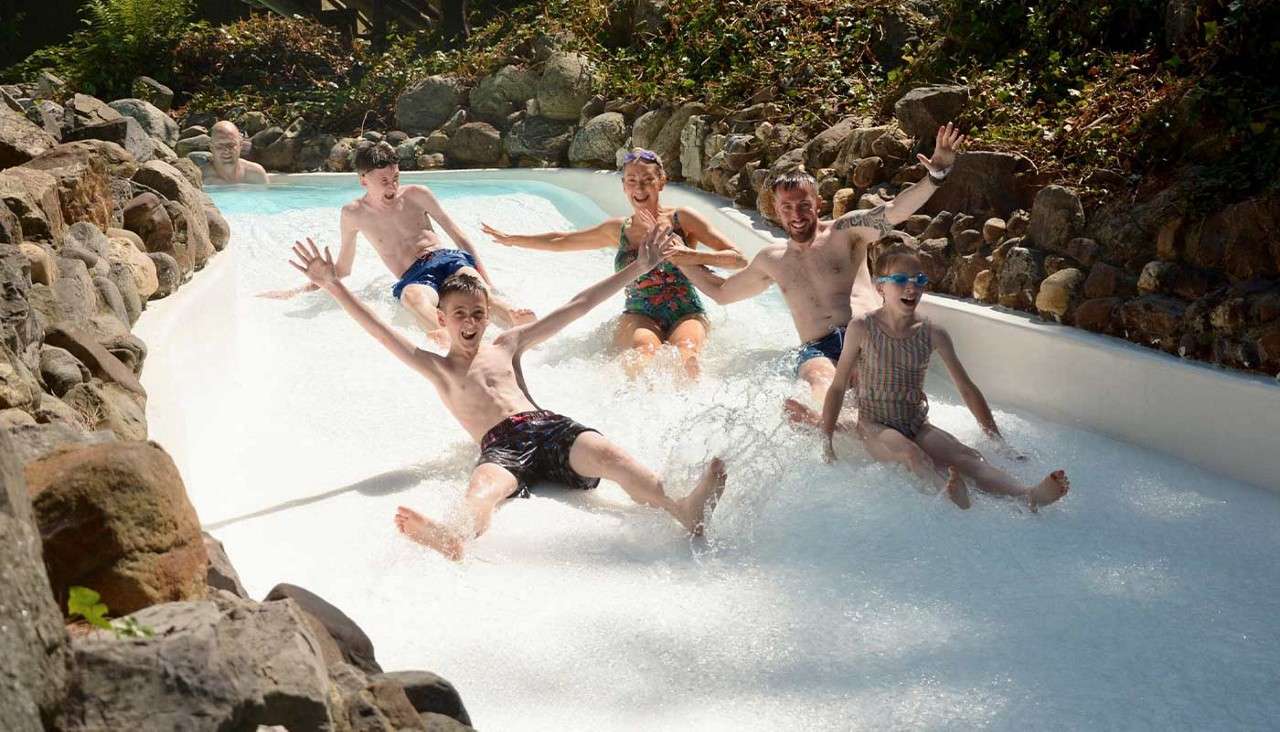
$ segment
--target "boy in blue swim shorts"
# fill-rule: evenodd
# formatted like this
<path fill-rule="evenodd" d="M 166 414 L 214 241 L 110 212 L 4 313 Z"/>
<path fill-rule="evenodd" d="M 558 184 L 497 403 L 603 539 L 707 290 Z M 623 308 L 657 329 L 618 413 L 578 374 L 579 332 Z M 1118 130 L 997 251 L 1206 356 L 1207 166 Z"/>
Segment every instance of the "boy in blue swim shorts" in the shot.
<path fill-rule="evenodd" d="M 435 196 L 426 186 L 399 184 L 398 154 L 390 144 L 382 142 L 358 147 L 355 157 L 355 167 L 366 194 L 342 207 L 340 222 L 341 246 L 336 263 L 338 277 L 344 277 L 350 273 L 354 261 L 357 233 L 362 234 L 373 246 L 386 266 L 399 279 L 392 288 L 393 296 L 411 312 L 433 342 L 444 348 L 449 347 L 449 336 L 438 315 L 439 288 L 446 279 L 460 272 L 478 277 L 490 291 L 490 301 L 496 322 L 506 327 L 532 322 L 535 318 L 533 311 L 514 307 L 509 301 L 493 292 L 492 282 L 468 237 L 443 209 Z M 434 218 L 457 245 L 457 249 L 446 246 L 431 225 Z M 316 288 L 311 284 L 295 290 L 264 294 L 270 297 L 284 298 Z"/>

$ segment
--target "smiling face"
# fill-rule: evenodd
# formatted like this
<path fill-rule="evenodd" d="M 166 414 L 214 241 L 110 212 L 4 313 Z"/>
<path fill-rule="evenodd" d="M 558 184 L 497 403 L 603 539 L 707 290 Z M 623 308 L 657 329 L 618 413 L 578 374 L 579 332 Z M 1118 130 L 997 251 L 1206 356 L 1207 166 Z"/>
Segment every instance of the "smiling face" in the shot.
<path fill-rule="evenodd" d="M 665 184 L 666 180 L 665 175 L 657 164 L 637 160 L 626 164 L 623 168 L 623 184 L 624 192 L 633 208 L 637 210 L 646 209 L 651 210 L 657 208 L 659 195 Z"/>
<path fill-rule="evenodd" d="M 892 281 L 876 282 L 876 288 L 883 298 L 885 306 L 891 313 L 906 315 L 914 313 L 924 292 L 924 286 L 918 285 L 914 280 L 918 275 L 923 273 L 923 264 L 914 254 L 893 254 L 890 259 L 879 268 L 882 276 L 890 276 L 900 274 L 911 278 L 905 285 L 900 285 Z"/>
<path fill-rule="evenodd" d="M 790 188 L 778 188 L 775 193 L 775 208 L 784 229 L 791 239 L 801 244 L 810 243 L 815 237 L 818 221 L 818 201 L 816 190 L 804 185 Z"/>
<path fill-rule="evenodd" d="M 230 167 L 236 165 L 240 157 L 241 147 L 241 135 L 235 125 L 227 121 L 221 121 L 214 125 L 210 133 L 211 138 L 210 149 L 214 160 L 219 164 Z"/>
<path fill-rule="evenodd" d="M 475 350 L 478 346 L 489 322 L 489 305 L 487 295 L 484 291 L 448 291 L 442 295 L 439 307 L 442 321 L 451 338 L 451 342 L 468 350 Z"/>
<path fill-rule="evenodd" d="M 393 164 L 360 174 L 359 179 L 361 184 L 373 198 L 385 201 L 391 201 L 395 196 L 399 188 L 399 170 L 398 165 Z"/>

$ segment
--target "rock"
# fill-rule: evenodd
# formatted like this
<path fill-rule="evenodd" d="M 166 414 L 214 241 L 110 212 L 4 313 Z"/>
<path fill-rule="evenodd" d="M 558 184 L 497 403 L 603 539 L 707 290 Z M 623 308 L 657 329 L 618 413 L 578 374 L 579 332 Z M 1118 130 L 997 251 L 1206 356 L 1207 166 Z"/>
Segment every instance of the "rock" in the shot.
<path fill-rule="evenodd" d="M 62 709 L 71 670 L 68 642 L 61 615 L 52 595 L 21 464 L 18 460 L 18 450 L 5 430 L 0 430 L 0 587 L 4 588 L 0 611 L 0 689 L 0 729 L 22 732 L 52 728 Z"/>
<path fill-rule="evenodd" d="M 837 191 L 832 198 L 832 218 L 839 218 L 852 209 L 856 201 L 857 192 L 851 188 L 844 188 Z"/>
<path fill-rule="evenodd" d="M 947 263 L 950 256 L 950 243 L 943 238 L 920 241 L 917 250 L 923 268 L 929 279 L 928 289 L 932 291 L 937 289 L 940 284 L 944 282 L 947 274 Z"/>
<path fill-rule="evenodd" d="M 439 153 L 443 153 L 447 150 L 449 139 L 448 134 L 440 130 L 433 132 L 425 138 L 424 149 L 427 154 Z"/>
<path fill-rule="evenodd" d="M 99 297 L 99 302 L 102 308 L 116 317 L 119 321 L 127 326 L 130 322 L 128 310 L 125 305 L 123 297 L 117 286 L 107 275 L 94 275 L 92 280 Z"/>
<path fill-rule="evenodd" d="M 66 425 L 76 432 L 81 433 L 88 428 L 76 411 L 60 399 L 49 394 L 45 394 L 42 398 L 39 407 L 32 413 L 39 424 L 53 424 Z"/>
<path fill-rule="evenodd" d="M 144 298 L 140 295 L 137 283 L 128 267 L 119 263 L 111 263 L 107 277 L 115 286 L 120 296 L 127 318 L 125 324 L 130 327 L 135 324 L 140 317 L 143 309 Z"/>
<path fill-rule="evenodd" d="M 80 426 L 73 426 L 59 422 L 16 427 L 7 431 L 12 447 L 20 465 L 25 465 L 45 458 L 57 453 L 86 446 L 110 443 L 115 441 L 115 436 L 107 431 L 87 432 Z"/>
<path fill-rule="evenodd" d="M 944 184 L 922 208 L 922 212 L 932 214 L 942 211 L 963 211 L 975 215 L 981 220 L 991 217 L 1004 218 L 1011 223 L 1010 217 L 1020 204 L 1018 175 L 1030 165 L 1023 156 L 1003 152 L 974 151 L 961 154 Z M 1007 230 L 1007 236 L 1014 237 L 1022 234 Z"/>
<path fill-rule="evenodd" d="M 990 304 L 998 301 L 998 290 L 994 271 L 990 269 L 983 269 L 974 277 L 972 296 L 979 301 Z"/>
<path fill-rule="evenodd" d="M 72 386 L 61 399 L 77 413 L 79 422 L 91 430 L 109 430 L 122 440 L 146 440 L 145 397 L 131 392 L 116 384 L 95 379 Z"/>
<path fill-rule="evenodd" d="M 131 88 L 134 97 L 145 101 L 153 105 L 160 110 L 167 113 L 171 108 L 174 96 L 172 89 L 150 77 L 140 76 L 133 80 Z"/>
<path fill-rule="evenodd" d="M 724 164 L 727 169 L 735 172 L 739 171 L 749 162 L 760 159 L 761 152 L 759 140 L 752 134 L 731 134 L 726 137 L 724 145 L 725 160 Z"/>
<path fill-rule="evenodd" d="M 82 260 L 61 258 L 58 266 L 60 275 L 51 289 L 54 297 L 51 309 L 45 309 L 39 297 L 39 287 L 33 285 L 31 301 L 33 306 L 41 312 L 47 322 L 53 325 L 73 324 L 78 325 L 83 324 L 98 311 L 99 301 L 88 269 Z"/>
<path fill-rule="evenodd" d="M 197 162 L 191 158 L 185 157 L 164 160 L 180 172 L 188 181 L 193 186 L 197 188 L 203 188 L 204 176 L 203 170 Z"/>
<path fill-rule="evenodd" d="M 560 165 L 567 161 L 568 149 L 572 142 L 574 130 L 573 122 L 559 121 L 544 117 L 528 117 L 514 124 L 504 141 L 506 151 L 512 160 L 523 166 L 531 166 Z"/>
<path fill-rule="evenodd" d="M 27 119 L 55 139 L 60 138 L 65 124 L 65 109 L 60 105 L 50 100 L 36 100 L 24 113 Z"/>
<path fill-rule="evenodd" d="M 16 408 L 7 408 L 0 411 L 0 431 L 8 432 L 23 427 L 34 426 L 37 424 L 33 416 L 26 411 Z"/>
<path fill-rule="evenodd" d="M 172 202 L 180 202 L 188 212 L 186 234 L 190 265 L 198 269 L 214 250 L 210 238 L 207 219 L 203 214 L 205 200 L 200 190 L 193 186 L 172 166 L 160 161 L 150 161 L 141 166 L 131 180 L 155 190 Z M 172 253 L 187 272 L 189 267 L 175 247 Z M 174 235 L 175 243 L 182 233 L 175 224 Z M 171 221 L 176 218 L 170 210 Z"/>
<path fill-rule="evenodd" d="M 173 233 L 172 224 L 164 208 L 162 199 L 155 194 L 148 192 L 139 195 L 126 204 L 123 214 L 124 227 L 139 236 L 143 241 L 147 252 L 171 252 L 173 247 Z"/>
<path fill-rule="evenodd" d="M 1120 320 L 1125 330 L 1125 336 L 1130 340 L 1140 343 L 1157 347 L 1170 352 L 1176 350 L 1183 320 L 1187 307 L 1186 303 L 1175 298 L 1162 295 L 1146 295 L 1124 303 L 1119 310 Z"/>
<path fill-rule="evenodd" d="M 165 452 L 150 442 L 114 442 L 69 449 L 28 464 L 25 470 L 35 514 L 43 538 L 45 558 L 55 596 L 63 604 L 71 585 L 93 587 L 114 612 L 124 614 L 161 602 L 202 597 L 206 591 L 207 559 L 196 514 L 188 499 L 176 467 Z"/>
<path fill-rule="evenodd" d="M 176 291 L 182 282 L 182 274 L 181 269 L 176 260 L 169 254 L 162 252 L 152 252 L 147 255 L 156 266 L 157 280 L 157 289 L 152 295 L 150 299 L 157 299 L 166 297 Z"/>
<path fill-rule="evenodd" d="M 999 304 L 1006 307 L 1020 309 L 1030 309 L 1034 303 L 1037 288 L 1042 276 L 1041 266 L 1031 249 L 1023 247 L 1012 247 L 1007 253 L 1003 266 L 999 268 L 998 283 L 998 292 Z"/>
<path fill-rule="evenodd" d="M 592 65 L 585 56 L 564 52 L 553 52 L 546 61 L 535 87 L 535 95 L 541 115 L 554 120 L 577 121 L 581 109 L 592 96 L 594 82 Z"/>
<path fill-rule="evenodd" d="M 71 353 L 78 361 L 86 366 L 93 376 L 116 385 L 141 398 L 145 398 L 145 391 L 137 379 L 133 369 L 124 363 L 101 343 L 89 334 L 69 324 L 50 324 L 44 339 L 47 345 L 59 347 Z"/>
<path fill-rule="evenodd" d="M 59 101 L 65 98 L 67 94 L 68 86 L 64 80 L 47 69 L 42 69 L 37 76 L 37 93 L 41 98 Z"/>
<path fill-rule="evenodd" d="M 440 127 L 440 131 L 452 137 L 468 120 L 466 109 L 459 109 Z"/>
<path fill-rule="evenodd" d="M 353 732 L 375 732 L 426 729 L 402 688 L 393 682 L 385 680 L 374 681 L 352 666 L 340 662 L 329 667 L 330 676 L 341 698 L 340 708 L 345 711 L 345 721 Z"/>
<path fill-rule="evenodd" d="M 189 156 L 192 152 L 210 152 L 212 140 L 210 135 L 206 134 L 199 134 L 197 135 L 183 138 L 176 142 L 174 146 L 174 150 L 177 155 L 181 157 Z"/>
<path fill-rule="evenodd" d="M 163 205 L 166 213 L 169 217 L 174 233 L 172 254 L 184 270 L 184 278 L 188 277 L 193 271 L 201 269 L 208 258 L 215 252 L 206 230 L 202 238 L 200 229 L 207 229 L 207 219 L 203 212 L 203 207 L 193 209 L 174 201 L 165 201 Z"/>
<path fill-rule="evenodd" d="M 241 115 L 236 122 L 237 126 L 245 136 L 251 138 L 257 134 L 273 126 L 272 122 L 266 114 L 260 111 L 249 111 Z"/>
<path fill-rule="evenodd" d="M 932 219 L 929 215 L 917 214 L 911 216 L 901 224 L 901 229 L 911 236 L 920 237 L 925 231 L 929 229 Z M 944 235 L 947 230 L 947 226 L 941 226 L 932 233 L 932 236 L 921 238 L 937 238 Z"/>
<path fill-rule="evenodd" d="M 314 637 L 292 601 L 257 604 L 223 595 L 211 600 L 169 603 L 148 608 L 130 616 L 137 624 L 153 631 L 152 637 L 122 640 L 101 632 L 73 641 L 76 663 L 82 674 L 81 684 L 68 703 L 69 731 L 100 729 L 158 732 L 179 729 L 257 730 L 258 725 L 279 725 L 290 730 L 335 730 L 330 698 L 337 695 L 330 683 Z"/>
<path fill-rule="evenodd" d="M 65 108 L 69 115 L 68 122 L 73 129 L 87 125 L 93 125 L 117 121 L 123 118 L 119 113 L 112 109 L 103 101 L 89 95 L 76 93 L 65 104 Z"/>
<path fill-rule="evenodd" d="M 976 277 L 981 271 L 991 268 L 990 258 L 977 254 L 959 256 L 954 259 L 952 266 L 943 282 L 943 289 L 961 297 L 972 297 Z"/>
<path fill-rule="evenodd" d="M 1280 194 L 1270 194 L 1228 206 L 1186 232 L 1184 257 L 1190 264 L 1207 269 L 1222 268 L 1228 276 L 1235 279 L 1274 278 L 1280 275 Z"/>
<path fill-rule="evenodd" d="M 62 240 L 62 247 L 73 246 L 86 250 L 100 256 L 105 256 L 109 249 L 109 240 L 100 228 L 90 222 L 76 222 L 67 229 Z"/>
<path fill-rule="evenodd" d="M 39 283 L 51 286 L 58 277 L 57 263 L 49 251 L 37 244 L 30 242 L 23 242 L 19 245 L 19 249 L 28 261 L 30 269 L 30 278 L 33 283 Z"/>
<path fill-rule="evenodd" d="M 1059 253 L 1067 253 L 1067 243 L 1083 229 L 1085 220 L 1082 204 L 1074 192 L 1062 186 L 1050 185 L 1037 192 L 1032 210 L 1029 231 L 1030 238 L 1040 247 Z"/>
<path fill-rule="evenodd" d="M 447 76 L 430 76 L 407 87 L 397 100 L 395 116 L 396 127 L 412 135 L 429 133 L 447 121 L 464 102 L 466 89 L 460 80 Z"/>
<path fill-rule="evenodd" d="M 371 143 L 383 142 L 383 137 L 382 133 L 371 130 L 369 131 L 365 131 L 361 136 L 361 140 Z"/>
<path fill-rule="evenodd" d="M 884 164 L 882 159 L 876 156 L 869 157 L 860 159 L 854 167 L 850 175 L 852 184 L 857 188 L 866 189 L 882 179 Z"/>
<path fill-rule="evenodd" d="M 55 241 L 61 237 L 65 229 L 58 189 L 58 179 L 43 171 L 25 167 L 16 167 L 0 171 L 0 207 L 6 207 L 18 220 L 23 235 L 26 239 Z"/>
<path fill-rule="evenodd" d="M 840 148 L 832 165 L 839 175 L 846 176 L 850 175 L 858 160 L 876 155 L 873 147 L 878 139 L 885 136 L 893 136 L 893 127 L 886 126 L 858 127 L 852 130 Z"/>
<path fill-rule="evenodd" d="M 98 336 L 101 344 L 111 354 L 132 371 L 136 378 L 140 375 L 147 353 L 146 345 L 141 339 L 124 330 L 111 334 Z"/>
<path fill-rule="evenodd" d="M 109 249 L 107 255 L 108 260 L 123 267 L 133 280 L 137 294 L 144 300 L 149 299 L 159 287 L 154 262 L 129 239 L 117 237 L 108 239 Z"/>
<path fill-rule="evenodd" d="M 134 98 L 115 100 L 110 103 L 110 107 L 124 116 L 134 118 L 146 134 L 157 139 L 171 147 L 177 144 L 180 138 L 178 124 L 156 105 L 142 99 Z"/>
<path fill-rule="evenodd" d="M 89 140 L 98 140 L 112 142 L 128 149 L 125 144 L 130 138 L 130 129 L 126 118 L 121 116 L 108 121 L 85 123 L 65 129 L 61 139 L 65 142 Z M 135 132 L 134 142 L 138 141 Z"/>
<path fill-rule="evenodd" d="M 61 144 L 29 161 L 24 167 L 46 172 L 54 179 L 63 220 L 68 222 L 87 221 L 105 229 L 114 223 L 116 214 L 112 183 L 112 175 L 131 175 L 135 167 L 131 154 L 113 143 L 98 141 L 84 141 Z"/>
<path fill-rule="evenodd" d="M 0 169 L 23 164 L 32 158 L 55 146 L 58 142 L 53 136 L 33 123 L 24 116 L 5 107 L 0 107 Z"/>
<path fill-rule="evenodd" d="M 964 229 L 956 234 L 954 238 L 956 252 L 961 255 L 969 255 L 978 253 L 981 249 L 983 243 L 982 234 L 975 229 Z"/>
<path fill-rule="evenodd" d="M 1258 367 L 1266 373 L 1280 375 L 1280 325 L 1273 323 L 1262 327 L 1254 337 L 1259 360 Z"/>
<path fill-rule="evenodd" d="M 339 139 L 330 149 L 326 162 L 327 170 L 334 172 L 348 172 L 352 170 L 352 163 L 354 155 L 355 145 L 351 139 Z"/>
<path fill-rule="evenodd" d="M 1157 235 L 1156 253 L 1159 258 L 1166 261 L 1175 261 L 1179 259 L 1183 245 L 1182 236 L 1184 219 L 1178 215 L 1161 226 Z"/>
<path fill-rule="evenodd" d="M 389 144 L 395 147 L 406 141 L 410 136 L 405 132 L 398 130 L 392 130 L 387 133 L 384 139 Z"/>
<path fill-rule="evenodd" d="M 806 168 L 813 170 L 832 166 L 840 152 L 844 148 L 855 129 L 865 125 L 865 121 L 857 117 L 846 117 L 834 125 L 822 131 L 805 145 L 804 159 Z M 860 184 L 858 187 L 867 187 Z"/>
<path fill-rule="evenodd" d="M 263 602 L 288 599 L 293 600 L 308 619 L 314 621 L 312 628 L 317 634 L 325 633 L 335 641 L 344 661 L 368 673 L 380 673 L 382 670 L 376 659 L 372 642 L 353 620 L 340 610 L 320 597 L 303 588 L 288 584 L 278 584 L 267 595 Z"/>
<path fill-rule="evenodd" d="M 703 177 L 703 153 L 709 126 L 707 119 L 704 115 L 694 115 L 689 118 L 681 132 L 679 139 L 679 155 L 681 174 L 687 181 L 694 185 L 699 185 Z"/>
<path fill-rule="evenodd" d="M 647 149 L 653 149 L 654 142 L 672 115 L 672 110 L 668 108 L 659 108 L 645 113 L 636 119 L 632 132 L 632 146 Z"/>
<path fill-rule="evenodd" d="M 616 152 L 625 142 L 627 129 L 625 118 L 617 112 L 606 112 L 591 118 L 576 133 L 568 152 L 570 163 L 576 167 L 612 168 Z"/>
<path fill-rule="evenodd" d="M 700 103 L 692 102 L 680 106 L 673 112 L 652 142 L 652 149 L 663 161 L 668 177 L 673 180 L 682 180 L 680 153 L 681 135 L 690 118 L 704 112 L 706 108 Z"/>
<path fill-rule="evenodd" d="M 424 170 L 443 168 L 446 162 L 443 154 L 439 153 L 429 153 L 419 157 L 418 163 L 420 168 Z"/>
<path fill-rule="evenodd" d="M 187 139 L 200 136 L 209 136 L 209 130 L 207 127 L 199 125 L 191 125 L 180 130 L 179 136 L 179 140 Z"/>
<path fill-rule="evenodd" d="M 301 119 L 298 119 L 287 130 L 279 127 L 270 127 L 255 134 L 250 140 L 252 148 L 252 160 L 262 165 L 270 171 L 297 172 L 300 168 L 303 126 Z"/>
<path fill-rule="evenodd" d="M 212 589 L 224 590 L 244 599 L 251 599 L 242 584 L 237 572 L 227 556 L 225 548 L 221 542 L 207 532 L 202 532 L 203 544 L 209 559 L 208 569 L 206 577 L 206 584 Z"/>
<path fill-rule="evenodd" d="M 982 227 L 982 238 L 985 243 L 993 245 L 999 243 L 1004 236 L 1006 229 L 1006 222 L 1000 218 L 993 217 L 986 220 Z"/>
<path fill-rule="evenodd" d="M 414 709 L 421 713 L 432 713 L 446 716 L 464 725 L 471 725 L 471 720 L 457 691 L 448 681 L 433 673 L 422 671 L 400 671 L 380 674 L 370 680 L 385 680 L 393 682 L 403 688 Z"/>
<path fill-rule="evenodd" d="M 1085 277 L 1083 272 L 1075 268 L 1065 268 L 1051 274 L 1042 281 L 1035 302 L 1036 309 L 1043 315 L 1051 317 L 1059 322 L 1069 322 L 1080 293 Z"/>
<path fill-rule="evenodd" d="M 1078 305 L 1074 312 L 1074 321 L 1077 326 L 1091 331 L 1102 333 L 1113 333 L 1118 319 L 1118 311 L 1124 300 L 1117 297 L 1105 297 L 1085 300 Z"/>
<path fill-rule="evenodd" d="M 330 154 L 337 140 L 333 135 L 322 134 L 303 141 L 299 155 L 299 166 L 304 171 L 324 171 Z"/>
<path fill-rule="evenodd" d="M 13 352 L 4 340 L 0 340 L 0 409 L 18 408 L 29 411 L 38 406 L 41 398 L 41 386 L 37 377 L 21 358 Z"/>
<path fill-rule="evenodd" d="M 923 143 L 926 150 L 931 150 L 933 141 L 940 126 L 954 120 L 964 108 L 969 96 L 968 87 L 952 85 L 929 85 L 912 89 L 894 104 L 894 114 L 905 132 Z"/>
<path fill-rule="evenodd" d="M 215 251 L 222 251 L 229 241 L 231 232 L 228 223 L 214 203 L 209 202 L 204 205 L 204 212 L 210 234 L 210 241 Z"/>
<path fill-rule="evenodd" d="M 426 154 L 426 136 L 415 136 L 402 141 L 396 148 L 400 170 L 419 170 L 419 156 Z"/>
<path fill-rule="evenodd" d="M 462 125 L 449 139 L 447 153 L 449 160 L 471 166 L 491 166 L 497 163 L 503 152 L 503 145 L 500 132 L 493 125 L 483 122 L 475 122 Z"/>
<path fill-rule="evenodd" d="M 1096 263 L 1098 259 L 1100 248 L 1094 240 L 1082 237 L 1077 237 L 1068 241 L 1066 249 L 1067 255 L 1082 265 L 1089 267 Z"/>

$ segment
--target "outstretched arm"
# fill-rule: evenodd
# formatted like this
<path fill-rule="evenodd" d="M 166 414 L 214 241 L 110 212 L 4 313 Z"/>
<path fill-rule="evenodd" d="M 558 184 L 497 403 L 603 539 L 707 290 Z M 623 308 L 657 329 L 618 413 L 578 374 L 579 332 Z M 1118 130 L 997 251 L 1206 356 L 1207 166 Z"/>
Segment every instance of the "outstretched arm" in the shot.
<path fill-rule="evenodd" d="M 475 268 L 487 285 L 492 288 L 493 284 L 479 255 L 465 233 L 444 210 L 435 196 L 428 188 L 415 185 L 412 189 L 422 202 L 423 208 L 430 217 L 438 222 L 456 245 L 460 249 L 473 257 L 476 263 Z"/>
<path fill-rule="evenodd" d="M 514 339 L 516 352 L 532 347 L 547 339 L 586 313 L 623 287 L 627 283 L 655 267 L 662 259 L 661 247 L 669 245 L 674 236 L 669 228 L 653 226 L 639 248 L 636 260 L 626 267 L 574 296 L 569 302 L 537 321 L 507 331 L 499 338 Z"/>
<path fill-rule="evenodd" d="M 765 291 L 774 281 L 765 271 L 762 254 L 757 254 L 746 267 L 726 278 L 716 274 L 702 266 L 689 266 L 680 268 L 697 288 L 718 303 L 723 305 L 749 298 Z"/>
<path fill-rule="evenodd" d="M 958 358 L 949 335 L 942 327 L 931 325 L 934 347 L 946 366 L 951 377 L 966 405 L 974 416 L 985 433 L 989 436 L 998 440 L 1002 439 L 988 404 L 980 390 L 969 376 Z"/>
<path fill-rule="evenodd" d="M 304 273 L 315 286 L 329 293 L 358 324 L 401 361 L 428 377 L 434 379 L 433 359 L 438 357 L 419 349 L 407 338 L 381 320 L 362 302 L 355 298 L 338 277 L 337 268 L 327 247 L 322 254 L 312 239 L 308 239 L 306 244 L 296 241 L 293 251 L 298 261 L 289 260 L 290 265 Z"/>
<path fill-rule="evenodd" d="M 344 205 L 340 217 L 340 230 L 341 246 L 338 259 L 335 266 L 336 276 L 341 278 L 350 274 L 354 260 L 358 228 L 353 217 Z M 284 290 L 269 291 L 258 293 L 257 297 L 282 300 L 289 299 L 303 293 L 316 291 L 319 287 L 313 282 L 309 282 L 297 287 Z M 295 242 L 295 250 L 299 244 Z M 307 241 L 312 242 L 309 237 Z"/>
<path fill-rule="evenodd" d="M 545 251 L 569 251 L 599 249 L 618 243 L 621 232 L 622 219 L 612 218 L 586 229 L 570 232 L 548 232 L 537 234 L 508 234 L 482 222 L 481 229 L 496 242 L 503 245 Z"/>
<path fill-rule="evenodd" d="M 864 316 L 856 316 L 848 323 L 841 355 L 837 363 L 835 376 L 829 387 L 823 403 L 822 420 L 822 428 L 824 440 L 824 460 L 829 463 L 835 460 L 833 437 L 843 405 L 851 374 L 857 362 L 866 334 L 866 329 Z"/>
<path fill-rule="evenodd" d="M 675 215 L 679 217 L 680 224 L 686 235 L 686 246 L 676 246 L 669 258 L 672 263 L 682 268 L 702 265 L 706 265 L 730 269 L 740 269 L 747 266 L 748 262 L 739 249 L 730 242 L 712 225 L 691 209 L 681 207 Z M 713 251 L 700 251 L 695 248 L 699 243 L 704 244 Z"/>

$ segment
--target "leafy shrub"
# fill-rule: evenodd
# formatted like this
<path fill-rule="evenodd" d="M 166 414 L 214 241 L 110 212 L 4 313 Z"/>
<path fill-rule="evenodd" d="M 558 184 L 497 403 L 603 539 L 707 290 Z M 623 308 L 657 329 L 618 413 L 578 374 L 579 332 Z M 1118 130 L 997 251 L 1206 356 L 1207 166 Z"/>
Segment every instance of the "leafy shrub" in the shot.
<path fill-rule="evenodd" d="M 51 68 L 78 89 L 109 99 L 128 95 L 133 77 L 145 74 L 166 81 L 171 80 L 167 71 L 173 49 L 179 37 L 189 26 L 193 7 L 192 0 L 88 0 L 81 9 L 84 29 L 75 33 L 66 43 L 41 49 L 5 73 L 6 77 L 18 79 L 31 77 L 42 68 Z"/>

